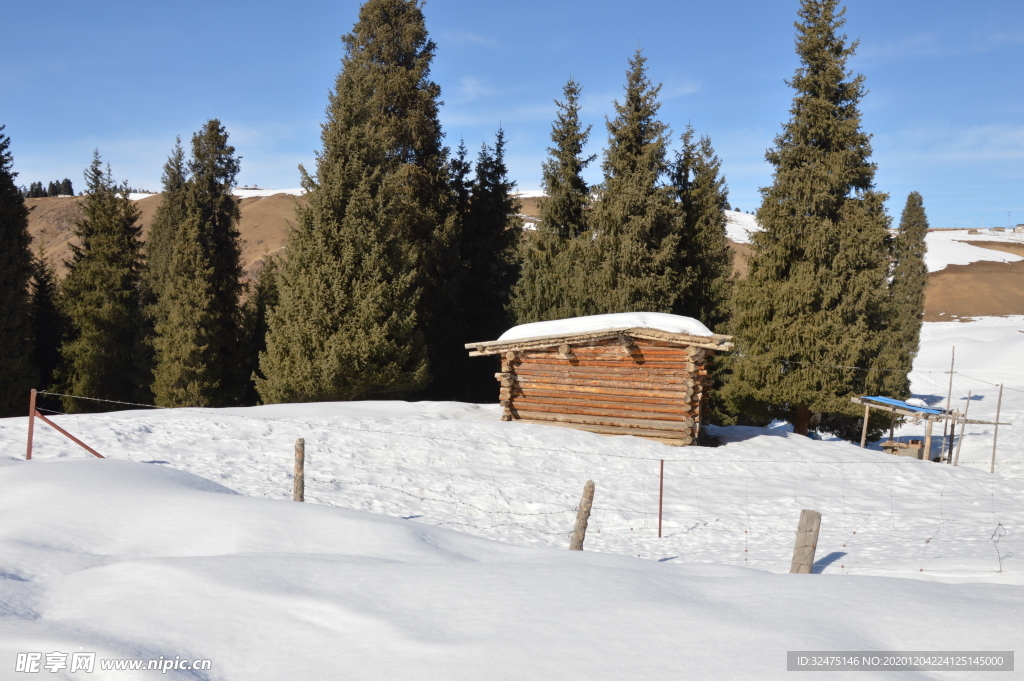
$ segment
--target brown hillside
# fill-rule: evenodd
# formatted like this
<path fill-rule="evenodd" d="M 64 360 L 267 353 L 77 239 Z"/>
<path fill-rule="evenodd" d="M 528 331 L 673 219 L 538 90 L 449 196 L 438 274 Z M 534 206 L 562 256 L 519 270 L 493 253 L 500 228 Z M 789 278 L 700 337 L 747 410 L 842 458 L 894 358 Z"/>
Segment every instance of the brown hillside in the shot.
<path fill-rule="evenodd" d="M 521 205 L 520 210 L 521 214 L 539 218 L 540 217 L 539 204 L 539 197 L 528 197 L 519 199 Z"/>
<path fill-rule="evenodd" d="M 295 221 L 294 215 L 296 203 L 304 203 L 306 199 L 286 194 L 277 194 L 267 197 L 252 197 L 239 200 L 241 218 L 238 226 L 241 237 L 243 267 L 248 278 L 254 277 L 261 271 L 266 257 L 282 251 L 285 245 L 290 227 Z M 44 256 L 57 270 L 59 276 L 63 276 L 66 270 L 64 263 L 70 256 L 70 244 L 75 220 L 80 217 L 80 198 L 26 199 L 29 210 L 29 227 L 34 250 L 42 249 Z M 160 200 L 159 194 L 135 202 L 141 213 L 140 222 L 143 228 L 143 240 L 147 236 L 149 226 Z"/>
<path fill-rule="evenodd" d="M 947 321 L 960 317 L 1024 314 L 1024 262 L 1009 263 L 978 262 L 968 265 L 954 265 L 930 275 L 926 296 L 926 321 Z M 304 204 L 306 199 L 285 194 L 240 199 L 240 225 L 243 266 L 248 278 L 261 272 L 266 256 L 283 251 L 293 222 L 296 203 Z M 42 248 L 45 258 L 54 265 L 62 277 L 65 269 L 63 263 L 70 255 L 69 243 L 74 222 L 80 215 L 80 198 L 44 198 L 26 200 L 30 212 L 30 228 L 34 249 Z M 161 197 L 155 196 L 136 202 L 141 212 L 144 238 Z M 736 255 L 735 266 L 738 277 L 746 277 L 750 245 L 729 242 Z M 1024 255 L 1024 244 L 991 241 L 970 241 L 975 246 Z M 537 198 L 522 199 L 522 213 L 537 216 Z"/>
<path fill-rule="evenodd" d="M 964 265 L 950 265 L 940 271 L 929 274 L 929 282 L 926 290 L 925 321 L 951 321 L 957 317 L 1019 315 L 1024 314 L 1024 261 L 1008 263 L 982 261 Z M 971 244 L 980 245 L 977 241 Z"/>
<path fill-rule="evenodd" d="M 925 321 L 952 321 L 958 318 L 983 316 L 1024 315 L 1024 262 L 1005 263 L 981 261 L 965 265 L 951 265 L 940 271 L 929 274 L 929 280 L 925 293 Z M 971 245 L 1024 256 L 1024 244 L 1003 242 L 969 241 Z M 746 260 L 750 251 L 750 245 L 729 242 L 735 253 L 736 270 L 741 279 L 746 276 L 747 268 Z"/>

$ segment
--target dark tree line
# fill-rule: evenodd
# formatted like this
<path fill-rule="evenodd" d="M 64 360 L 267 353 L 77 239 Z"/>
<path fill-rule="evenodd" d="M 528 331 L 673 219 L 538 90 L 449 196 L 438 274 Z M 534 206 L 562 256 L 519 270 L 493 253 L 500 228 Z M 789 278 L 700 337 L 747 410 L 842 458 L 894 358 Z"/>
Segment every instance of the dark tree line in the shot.
<path fill-rule="evenodd" d="M 72 181 L 66 178 L 61 181 L 51 181 L 44 189 L 43 182 L 37 182 L 31 183 L 27 189 L 23 187 L 19 190 L 23 197 L 28 198 L 40 198 L 64 196 L 74 196 Z"/>
<path fill-rule="evenodd" d="M 392 398 L 494 400 L 493 365 L 468 359 L 464 343 L 495 338 L 515 323 L 615 312 L 654 311 L 697 317 L 715 331 L 736 335 L 737 350 L 720 371 L 719 419 L 758 424 L 777 416 L 852 438 L 857 425 L 847 397 L 870 392 L 904 397 L 919 339 L 925 281 L 924 245 L 927 223 L 920 194 L 910 194 L 899 228 L 892 236 L 857 105 L 864 94 L 863 81 L 844 66 L 857 44 L 847 45 L 835 0 L 802 0 L 796 40 L 801 64 L 790 84 L 795 91 L 791 116 L 766 157 L 776 170 L 772 185 L 763 189 L 747 279 L 737 282 L 725 229 L 728 191 L 712 141 L 687 125 L 676 138 L 659 115 L 659 86 L 649 79 L 646 57 L 639 51 L 629 60 L 623 93 L 607 123 L 601 182 L 589 187 L 582 173 L 598 156 L 586 153 L 591 130 L 580 121 L 581 84 L 568 80 L 552 126 L 538 229 L 525 232 L 505 160 L 508 141 L 502 129 L 472 157 L 463 143 L 451 152 L 439 124 L 440 88 L 429 77 L 436 46 L 426 32 L 421 0 L 367 0 L 345 42 L 345 54 L 329 102 L 315 169 L 301 169 L 307 199 L 283 257 L 269 261 L 256 282 L 242 283 L 237 202 L 230 194 L 241 165 L 222 125 L 213 119 L 192 136 L 187 154 L 179 139 L 164 167 L 162 198 L 145 245 L 139 238 L 138 211 L 97 155 L 88 169 L 77 241 L 63 283 L 30 251 L 23 194 L 15 186 L 7 138 L 0 136 L 1 342 L 15 350 L 0 356 L 0 396 L 5 414 L 20 413 L 28 387 L 53 385 L 73 394 L 170 406 L 222 406 L 279 402 Z"/>

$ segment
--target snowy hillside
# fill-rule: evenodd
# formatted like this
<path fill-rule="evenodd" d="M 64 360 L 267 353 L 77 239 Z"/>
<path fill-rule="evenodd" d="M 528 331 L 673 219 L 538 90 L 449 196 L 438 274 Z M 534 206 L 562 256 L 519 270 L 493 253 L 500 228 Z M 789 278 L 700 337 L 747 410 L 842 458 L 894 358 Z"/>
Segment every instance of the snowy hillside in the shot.
<path fill-rule="evenodd" d="M 0 419 L 0 656 L 5 666 L 18 651 L 94 651 L 102 659 L 211 659 L 211 672 L 170 678 L 250 679 L 339 678 L 490 678 L 671 679 L 685 668 L 697 678 L 783 678 L 786 650 L 1010 650 L 1019 639 L 1024 601 L 1024 492 L 1022 401 L 1005 392 L 1003 414 L 997 475 L 986 472 L 992 436 L 983 425 L 969 429 L 959 467 L 893 457 L 840 442 L 819 442 L 774 429 L 718 428 L 724 446 L 675 448 L 635 438 L 605 437 L 568 429 L 499 421 L 499 407 L 448 403 L 371 402 L 281 405 L 251 408 L 140 410 L 53 418 L 109 458 L 98 460 L 38 421 L 33 461 L 24 461 L 26 418 Z M 924 347 L 913 377 L 915 391 L 932 404 L 945 392 L 948 344 L 957 344 L 956 396 L 977 385 L 971 415 L 994 416 L 991 378 L 1024 391 L 1013 357 L 1024 356 L 1022 318 L 925 325 Z M 814 576 L 787 575 L 797 518 L 803 507 L 823 513 Z M 592 478 L 598 487 L 583 554 L 565 551 L 583 483 Z M 290 502 L 293 443 L 300 436 L 307 442 L 306 504 Z M 665 460 L 663 537 L 656 536 L 660 461 Z M 589 652 L 581 657 L 567 655 L 582 639 Z M 40 406 L 56 410 L 54 398 L 42 397 Z M 942 678 L 975 678 L 969 673 L 945 673 Z M 902 433 L 920 435 L 921 427 L 908 424 Z"/>
<path fill-rule="evenodd" d="M 26 418 L 0 419 L 0 670 L 5 680 L 18 652 L 93 651 L 101 659 L 209 659 L 209 672 L 168 672 L 169 678 L 290 680 L 295 678 L 556 679 L 681 678 L 782 679 L 787 650 L 1011 650 L 1024 626 L 1024 315 L 925 324 L 912 378 L 913 393 L 931 405 L 945 405 L 951 348 L 957 347 L 952 404 L 982 420 L 995 420 L 999 382 L 1003 388 L 995 471 L 990 474 L 993 426 L 968 427 L 957 467 L 890 456 L 844 443 L 793 436 L 782 427 L 710 429 L 724 441 L 719 448 L 675 448 L 653 442 L 501 420 L 498 405 L 389 402 L 303 404 L 231 409 L 140 409 L 102 414 L 54 416 L 55 421 L 109 458 L 100 461 L 38 421 L 33 461 L 24 462 Z M 967 233 L 930 233 L 930 266 L 1021 260 L 1020 255 L 965 244 Z M 799 510 L 816 509 L 823 515 L 813 575 L 787 575 Z M 565 550 L 583 485 L 590 478 L 598 488 L 583 554 Z M 306 504 L 290 502 L 295 438 L 306 439 Z M 730 213 L 730 238 L 745 242 L 754 216 Z M 664 460 L 663 536 L 658 538 L 659 472 Z M 906 423 L 896 435 L 922 438 L 923 424 Z M 42 396 L 40 408 L 61 411 L 57 398 Z M 977 678 L 972 672 L 945 672 L 942 679 Z M 920 674 L 885 673 L 885 679 L 921 679 Z M 138 678 L 99 670 L 93 678 Z M 933 453 L 945 444 L 938 430 Z"/>
<path fill-rule="evenodd" d="M 750 234 L 760 230 L 754 215 L 736 211 L 727 210 L 725 211 L 727 222 L 726 230 L 728 238 L 735 243 L 749 243 L 750 239 Z"/>
<path fill-rule="evenodd" d="M 690 679 L 780 679 L 786 676 L 786 650 L 884 649 L 927 650 L 939 648 L 1010 650 L 1016 645 L 1024 593 L 1019 587 L 817 575 L 779 575 L 736 567 L 658 562 L 598 553 L 512 546 L 406 520 L 327 507 L 242 496 L 209 481 L 164 465 L 112 460 L 69 459 L 0 465 L 0 548 L 0 653 L 6 678 L 24 678 L 11 672 L 17 654 L 39 650 L 48 656 L 95 652 L 95 674 L 76 673 L 58 678 L 150 678 L 131 672 L 102 672 L 112 660 L 209 660 L 209 672 L 167 671 L 166 678 L 290 681 L 296 679 L 678 679 L 682 669 Z M 971 672 L 958 672 L 942 678 L 968 679 Z M 910 679 L 917 675 L 888 673 L 885 678 Z"/>

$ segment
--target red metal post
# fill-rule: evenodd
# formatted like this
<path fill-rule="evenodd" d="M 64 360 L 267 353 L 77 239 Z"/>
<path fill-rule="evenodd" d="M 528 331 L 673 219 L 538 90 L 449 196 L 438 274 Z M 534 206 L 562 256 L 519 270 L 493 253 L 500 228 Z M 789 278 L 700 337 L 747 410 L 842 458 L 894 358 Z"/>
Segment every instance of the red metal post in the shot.
<path fill-rule="evenodd" d="M 663 498 L 664 470 L 664 460 L 660 460 L 659 501 L 658 524 L 658 537 L 662 538 L 662 520 Z"/>
<path fill-rule="evenodd" d="M 37 412 L 36 416 L 49 425 L 70 439 L 74 442 L 88 451 L 96 457 L 101 458 L 106 458 L 80 440 L 75 437 L 65 430 L 41 414 Z"/>
<path fill-rule="evenodd" d="M 32 457 L 32 452 L 34 428 L 34 419 L 36 412 L 36 389 L 31 389 L 30 394 L 30 399 L 27 443 L 26 460 L 30 460 Z"/>

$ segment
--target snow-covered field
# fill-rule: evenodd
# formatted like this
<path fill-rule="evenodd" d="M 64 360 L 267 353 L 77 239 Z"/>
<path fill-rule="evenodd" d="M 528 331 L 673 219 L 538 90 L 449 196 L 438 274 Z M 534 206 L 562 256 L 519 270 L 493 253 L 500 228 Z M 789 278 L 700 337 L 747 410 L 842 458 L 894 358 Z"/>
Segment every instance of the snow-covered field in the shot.
<path fill-rule="evenodd" d="M 92 650 L 102 658 L 201 658 L 213 661 L 212 671 L 180 678 L 240 679 L 343 678 L 677 678 L 684 668 L 693 678 L 782 678 L 787 650 L 1012 650 L 1024 633 L 1024 492 L 1019 421 L 1001 428 L 998 474 L 986 472 L 989 433 L 969 430 L 958 467 L 900 458 L 838 442 L 817 442 L 776 429 L 730 428 L 716 430 L 726 443 L 719 448 L 676 448 L 637 439 L 604 437 L 566 429 L 500 421 L 498 407 L 451 403 L 362 402 L 208 410 L 141 410 L 55 418 L 109 458 L 101 462 L 39 423 L 32 462 L 24 462 L 25 418 L 0 420 L 0 669 L 7 670 L 16 652 Z M 914 389 L 931 402 L 941 391 L 949 342 L 962 354 L 953 390 L 1015 355 L 1020 318 L 928 325 Z M 823 515 L 814 576 L 787 576 L 794 531 L 801 508 L 818 509 Z M 565 551 L 583 482 L 593 478 L 598 489 L 583 555 Z M 290 502 L 293 444 L 299 436 L 307 441 L 306 504 Z M 665 459 L 663 538 L 656 536 L 660 460 Z M 1012 420 L 1024 404 L 1004 393 L 1004 420 Z M 971 408 L 980 417 L 993 409 L 988 391 Z M 995 378 L 1022 389 L 1008 369 Z M 944 672 L 941 678 L 976 678 L 970 673 Z M 878 678 L 928 678 L 888 672 Z"/>
<path fill-rule="evenodd" d="M 210 659 L 210 671 L 168 671 L 170 678 L 219 679 L 404 678 L 421 679 L 771 679 L 785 677 L 787 650 L 1011 650 L 1024 639 L 1024 323 L 1024 316 L 926 324 L 911 386 L 929 404 L 945 404 L 951 346 L 957 346 L 952 401 L 962 409 L 971 390 L 970 416 L 994 421 L 999 382 L 1005 387 L 995 474 L 989 474 L 993 428 L 979 424 L 966 430 L 958 467 L 894 457 L 841 442 L 809 440 L 778 429 L 714 428 L 724 446 L 676 448 L 633 438 L 605 437 L 567 429 L 500 421 L 497 405 L 387 402 L 333 403 L 229 409 L 137 410 L 53 418 L 109 458 L 98 460 L 38 421 L 32 462 L 24 461 L 26 418 L 0 419 L 0 679 L 26 677 L 13 671 L 18 652 L 96 652 L 98 659 Z M 798 514 L 806 507 L 823 513 L 814 575 L 787 575 Z M 565 551 L 583 483 L 596 481 L 594 508 L 583 553 Z M 306 504 L 290 500 L 294 441 L 306 441 Z M 952 236 L 932 233 L 929 248 L 948 237 L 954 260 L 1017 258 L 955 242 Z M 850 678 L 978 678 L 978 672 L 874 672 Z M 64 678 L 138 678 L 146 673 L 101 671 L 65 674 Z M 658 538 L 659 470 L 664 460 L 663 536 Z M 906 423 L 897 435 L 921 437 L 923 425 Z M 54 397 L 41 397 L 41 408 L 61 409 Z"/>
<path fill-rule="evenodd" d="M 39 676 L 50 678 L 132 679 L 157 677 L 157 672 L 103 672 L 100 667 L 111 660 L 210 660 L 208 672 L 168 671 L 168 678 L 266 680 L 321 679 L 773 679 L 785 677 L 787 650 L 1011 650 L 1018 644 L 1024 592 L 1020 587 L 826 575 L 783 575 L 731 566 L 651 561 L 594 552 L 508 545 L 407 520 L 310 504 L 247 497 L 166 464 L 70 459 L 0 465 L 0 547 L 0 678 L 36 678 L 14 671 L 18 653 L 39 652 L 68 665 L 71 653 L 96 653 L 95 672 Z M 890 672 L 859 675 L 854 678 L 916 679 L 940 677 Z M 940 678 L 975 679 L 971 672 L 944 672 Z"/>

